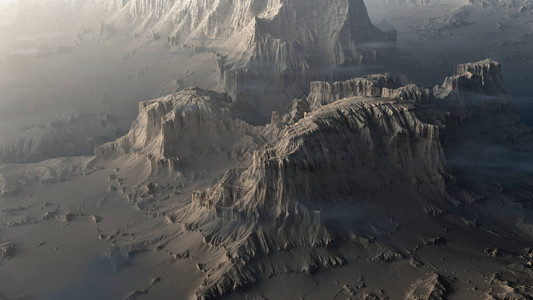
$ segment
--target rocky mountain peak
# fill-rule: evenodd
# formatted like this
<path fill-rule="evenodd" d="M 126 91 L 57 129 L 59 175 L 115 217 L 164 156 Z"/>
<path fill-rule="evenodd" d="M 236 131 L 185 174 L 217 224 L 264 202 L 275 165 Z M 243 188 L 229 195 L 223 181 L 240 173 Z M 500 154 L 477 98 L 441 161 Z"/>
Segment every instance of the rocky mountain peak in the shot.
<path fill-rule="evenodd" d="M 231 119 L 231 108 L 233 103 L 230 97 L 226 94 L 195 88 L 187 88 L 179 92 L 160 98 L 140 103 L 138 118 L 133 122 L 130 132 L 125 136 L 114 142 L 103 145 L 95 150 L 97 159 L 105 160 L 127 154 L 133 154 L 145 156 L 149 159 L 154 169 L 165 168 L 171 170 L 176 169 L 178 161 L 198 155 L 217 152 L 221 148 L 239 138 L 239 132 L 246 127 L 245 122 Z"/>
<path fill-rule="evenodd" d="M 507 95 L 504 88 L 501 73 L 501 68 L 499 63 L 491 59 L 487 59 L 482 61 L 457 65 L 454 69 L 454 75 L 446 78 L 444 82 L 440 87 L 435 90 L 438 97 L 443 98 L 452 93 L 473 93 L 486 95 L 499 96 Z"/>
<path fill-rule="evenodd" d="M 395 34 L 385 33 L 372 24 L 363 0 L 335 0 L 327 2 L 316 0 L 249 0 L 228 2 L 189 0 L 183 1 L 163 0 L 159 1 L 131 0 L 115 15 L 114 22 L 118 27 L 134 28 L 138 32 L 148 34 L 156 41 L 167 41 L 171 47 L 183 47 L 214 53 L 219 61 L 218 66 L 221 82 L 219 86 L 230 94 L 235 101 L 245 100 L 257 111 L 266 116 L 281 106 L 289 106 L 289 101 L 305 92 L 309 81 L 340 77 L 332 66 L 347 66 L 380 63 L 390 55 L 395 47 Z M 267 100 L 264 95 L 270 95 Z"/>
<path fill-rule="evenodd" d="M 311 82 L 310 87 L 310 93 L 307 99 L 313 109 L 315 109 L 323 105 L 337 101 L 337 100 L 349 97 L 361 96 L 370 97 L 381 97 L 384 89 L 397 89 L 407 84 L 407 80 L 404 76 L 388 74 L 375 74 L 373 75 L 369 75 L 358 78 L 353 78 L 349 80 L 341 82 L 334 82 L 332 83 L 320 81 Z"/>
<path fill-rule="evenodd" d="M 478 92 L 482 92 L 487 94 L 498 95 L 504 94 L 505 92 L 502 81 L 501 68 L 500 63 L 495 61 L 492 59 L 487 59 L 479 62 L 462 64 L 455 66 L 454 76 L 460 77 L 465 76 L 473 78 L 474 84 Z"/>

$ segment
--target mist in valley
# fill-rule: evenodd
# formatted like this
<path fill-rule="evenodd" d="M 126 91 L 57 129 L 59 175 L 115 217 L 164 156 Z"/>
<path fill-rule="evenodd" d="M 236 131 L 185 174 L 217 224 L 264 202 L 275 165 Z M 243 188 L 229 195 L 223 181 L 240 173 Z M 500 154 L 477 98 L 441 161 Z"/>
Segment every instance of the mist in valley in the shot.
<path fill-rule="evenodd" d="M 214 299 L 218 298 L 319 299 L 476 299 L 488 295 L 496 297 L 533 296 L 532 251 L 526 247 L 533 239 L 531 211 L 533 126 L 533 3 L 527 0 L 507 1 L 448 0 L 406 1 L 313 0 L 312 5 L 300 0 L 223 2 L 190 0 L 0 0 L 0 299 Z"/>

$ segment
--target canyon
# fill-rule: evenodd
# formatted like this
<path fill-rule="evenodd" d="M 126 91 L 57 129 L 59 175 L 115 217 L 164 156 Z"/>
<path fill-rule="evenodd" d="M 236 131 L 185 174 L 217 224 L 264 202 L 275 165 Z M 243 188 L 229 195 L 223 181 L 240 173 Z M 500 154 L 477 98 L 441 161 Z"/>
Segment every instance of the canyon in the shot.
<path fill-rule="evenodd" d="M 528 26 L 527 1 L 489 1 L 461 3 L 438 1 L 386 1 L 385 7 L 397 10 L 397 17 L 408 11 L 431 12 L 432 7 L 452 7 L 412 28 L 391 17 L 373 25 L 363 0 L 252 0 L 238 1 L 162 0 L 96 1 L 21 1 L 3 5 L 8 11 L 29 12 L 0 22 L 7 33 L 0 44 L 1 70 L 0 131 L 0 299 L 94 299 L 527 299 L 533 296 L 533 219 L 531 215 L 533 130 L 516 104 L 515 79 L 518 62 L 480 57 L 488 48 L 467 55 L 485 60 L 467 60 L 455 53 L 435 64 L 432 58 L 439 39 L 466 38 L 469 26 L 483 27 L 482 16 L 514 12 L 505 24 Z M 72 17 L 77 25 L 59 34 L 47 35 Z M 371 3 L 370 14 L 390 16 L 389 10 L 376 10 Z M 36 26 L 40 9 L 49 19 Z M 416 43 L 404 37 L 425 39 L 427 43 Z M 516 47 L 517 52 L 527 48 L 527 42 Z M 499 59 L 504 52 L 501 47 L 494 52 Z M 37 47 L 38 51 L 21 51 L 27 47 Z M 22 31 L 31 38 L 19 38 Z M 35 78 L 35 86 L 26 83 Z"/>

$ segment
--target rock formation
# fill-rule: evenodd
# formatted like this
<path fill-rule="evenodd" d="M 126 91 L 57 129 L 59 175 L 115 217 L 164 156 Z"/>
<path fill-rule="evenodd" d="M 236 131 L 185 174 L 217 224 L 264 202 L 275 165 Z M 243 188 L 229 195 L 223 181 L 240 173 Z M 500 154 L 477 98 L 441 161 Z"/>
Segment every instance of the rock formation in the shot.
<path fill-rule="evenodd" d="M 144 0 L 53 1 L 19 0 L 10 6 L 15 16 L 14 21 L 6 30 L 24 30 L 30 33 L 43 30 L 40 26 L 51 32 L 66 26 L 60 22 L 68 22 L 76 25 L 68 28 L 68 35 L 75 35 L 75 42 L 66 44 L 66 50 L 76 52 L 76 48 L 93 40 L 99 42 L 103 51 L 127 53 L 121 59 L 122 64 L 129 56 L 133 61 L 126 69 L 152 64 L 151 59 L 141 58 L 143 51 L 152 47 L 162 51 L 191 53 L 191 57 L 175 59 L 196 61 L 187 69 L 187 74 L 200 73 L 209 66 L 209 76 L 198 76 L 188 81 L 186 85 L 206 87 L 228 93 L 233 101 L 248 109 L 249 113 L 241 113 L 240 118 L 255 124 L 265 124 L 272 111 L 286 109 L 292 99 L 308 93 L 308 81 L 334 78 L 345 79 L 345 74 L 340 69 L 384 62 L 395 50 L 396 33 L 392 30 L 382 31 L 371 23 L 363 0 L 337 0 L 333 2 L 320 0 L 250 0 L 234 2 L 189 0 L 185 1 L 165 0 L 160 1 Z M 93 148 L 118 136 L 102 128 L 93 129 L 100 132 L 89 141 L 81 140 L 76 130 L 51 128 L 45 123 L 44 127 L 18 132 L 11 138 L 0 141 L 0 160 L 7 162 L 31 162 L 68 155 L 87 155 Z M 180 71 L 181 65 L 174 61 L 168 63 L 169 68 L 177 68 L 173 80 L 180 88 L 187 86 L 181 83 L 187 75 Z M 58 138 L 69 140 L 68 150 L 62 148 Z M 9 61 L 17 65 L 18 54 L 8 54 Z M 115 43 L 120 43 L 120 52 L 109 48 L 116 47 Z M 165 94 L 177 90 L 172 85 Z M 147 70 L 156 71 L 148 68 L 137 72 L 143 74 Z M 45 20 L 42 15 L 54 16 Z M 64 48 L 58 45 L 59 52 Z M 22 55 L 20 59 L 28 59 Z"/>
<path fill-rule="evenodd" d="M 288 128 L 281 134 L 282 138 L 263 152 L 257 153 L 248 169 L 230 170 L 219 183 L 209 190 L 193 195 L 191 206 L 186 209 L 184 215 L 189 215 L 192 211 L 203 212 L 199 217 L 182 219 L 191 228 L 201 231 L 209 243 L 215 246 L 224 246 L 232 262 L 220 270 L 220 266 L 205 271 L 211 274 L 232 274 L 212 277 L 206 284 L 206 295 L 217 295 L 245 284 L 249 279 L 246 274 L 255 271 L 246 270 L 246 262 L 258 256 L 301 247 L 310 247 L 303 261 L 299 262 L 305 270 L 342 263 L 343 258 L 328 251 L 328 245 L 348 235 L 328 230 L 323 226 L 321 213 L 327 213 L 329 207 L 336 205 L 348 205 L 372 194 L 390 184 L 403 182 L 410 185 L 430 187 L 443 192 L 446 174 L 437 127 L 418 121 L 411 105 L 362 97 L 355 97 L 338 101 L 315 111 Z M 235 230 L 237 225 L 239 235 L 228 240 Z"/>
<path fill-rule="evenodd" d="M 422 279 L 416 282 L 411 288 L 405 298 L 407 300 L 418 300 L 427 299 L 438 300 L 445 299 L 446 288 L 442 281 L 439 275 L 435 274 L 431 274 L 428 278 Z"/>
<path fill-rule="evenodd" d="M 65 117 L 60 118 L 48 123 L 29 125 L 19 128 L 18 136 L 12 137 L 11 136 L 0 138 L 0 161 L 7 163 L 25 163 L 39 161 L 56 157 L 87 155 L 93 152 L 94 148 L 106 142 L 113 140 L 120 133 L 114 122 L 114 118 L 108 114 L 73 113 Z"/>
<path fill-rule="evenodd" d="M 116 158 L 126 154 L 140 155 L 149 160 L 153 169 L 166 169 L 170 171 L 176 171 L 180 160 L 191 159 L 228 150 L 248 132 L 253 131 L 253 127 L 242 121 L 232 118 L 232 100 L 228 95 L 194 88 L 188 88 L 180 92 L 157 99 L 139 103 L 139 116 L 133 124 L 129 133 L 115 142 L 105 144 L 97 148 L 95 154 L 97 160 L 106 160 Z"/>
<path fill-rule="evenodd" d="M 391 89 L 395 89 L 405 85 L 408 80 L 402 76 L 386 74 L 380 74 L 378 75 L 371 75 L 360 78 L 356 78 L 343 82 L 336 82 L 332 83 L 319 81 L 311 83 L 309 96 L 307 100 L 312 108 L 315 109 L 323 105 L 331 103 L 341 99 L 358 96 L 369 97 L 381 97 L 384 88 Z"/>
<path fill-rule="evenodd" d="M 420 86 L 399 75 L 385 73 L 347 78 L 338 70 L 383 61 L 394 51 L 395 29 L 389 24 L 371 25 L 363 0 L 259 0 L 225 1 L 179 0 L 39 1 L 38 8 L 64 6 L 72 19 L 90 9 L 103 21 L 93 40 L 95 45 L 113 48 L 123 41 L 130 52 L 120 62 L 126 71 L 141 61 L 144 54 L 155 49 L 178 60 L 174 55 L 185 49 L 192 62 L 184 68 L 185 78 L 173 77 L 161 85 L 176 92 L 138 104 L 138 116 L 125 136 L 108 143 L 119 133 L 112 116 L 105 114 L 74 114 L 66 119 L 20 128 L 26 134 L 16 141 L 0 142 L 0 198 L 0 230 L 4 238 L 0 245 L 0 265 L 14 269 L 29 257 L 57 266 L 50 258 L 72 251 L 70 239 L 83 231 L 87 244 L 99 254 L 104 251 L 114 275 L 96 277 L 106 281 L 124 269 L 126 276 L 142 269 L 151 283 L 127 288 L 127 299 L 168 295 L 180 298 L 217 299 L 237 292 L 236 298 L 279 298 L 283 284 L 308 290 L 297 296 L 321 298 L 406 299 L 445 299 L 449 293 L 458 298 L 532 298 L 533 218 L 531 214 L 533 130 L 522 123 L 504 86 L 501 64 L 491 59 L 457 65 L 450 76 L 434 87 Z M 523 12 L 530 12 L 528 1 L 469 1 L 473 4 L 427 21 L 421 29 L 437 37 L 471 22 L 472 14 L 508 11 L 499 7 L 524 7 Z M 177 68 L 165 58 L 127 78 L 136 85 L 138 79 L 164 65 L 172 74 Z M 395 6 L 416 6 L 443 3 L 438 0 L 382 0 Z M 95 146 L 94 157 L 58 158 L 30 164 L 11 164 L 56 156 L 84 154 Z M 181 88 L 200 78 L 207 69 L 210 74 L 208 88 Z M 78 259 L 83 267 L 93 263 L 93 253 Z M 3 291 L 7 282 L 2 278 L 1 297 L 23 298 Z M 21 0 L 10 7 L 20 8 L 37 0 Z M 32 226 L 33 236 L 19 234 L 27 231 L 23 226 Z M 521 8 L 509 16 L 522 20 Z M 498 6 L 488 11 L 477 7 Z M 37 9 L 24 18 L 33 18 Z"/>
<path fill-rule="evenodd" d="M 10 242 L 4 242 L 0 243 L 0 260 L 5 260 L 11 258 L 14 254 L 14 244 Z"/>
<path fill-rule="evenodd" d="M 391 7 L 408 6 L 420 6 L 437 3 L 441 1 L 439 0 L 381 0 L 381 1 L 384 5 L 393 6 Z"/>
<path fill-rule="evenodd" d="M 292 0 L 250 0 L 228 3 L 194 1 L 159 1 L 133 0 L 126 3 L 117 15 L 114 22 L 118 26 L 133 28 L 140 33 L 148 33 L 157 39 L 167 40 L 171 46 L 191 48 L 214 52 L 219 59 L 219 70 L 223 89 L 232 95 L 234 100 L 245 99 L 258 111 L 266 115 L 305 91 L 309 80 L 339 76 L 331 66 L 352 66 L 383 61 L 395 47 L 395 37 L 381 31 L 372 24 L 362 0 L 337 0 L 333 2 Z M 269 99 L 264 98 L 265 93 L 269 95 Z"/>
<path fill-rule="evenodd" d="M 523 150 L 532 150 L 531 129 L 523 124 L 520 117 L 514 110 L 511 98 L 504 89 L 501 76 L 501 68 L 499 63 L 489 59 L 474 64 L 470 63 L 456 66 L 454 75 L 447 78 L 442 85 L 434 88 L 434 93 L 437 99 L 436 104 L 444 110 L 451 112 L 454 119 L 450 120 L 448 126 L 447 145 L 452 145 L 459 140 L 474 139 L 481 143 L 516 145 Z"/>
<path fill-rule="evenodd" d="M 468 0 L 469 3 L 477 7 L 481 7 L 485 8 L 490 7 L 500 7 L 509 8 L 527 6 L 533 6 L 533 1 L 529 0 Z"/>
<path fill-rule="evenodd" d="M 524 140 L 518 144 L 525 151 L 533 136 L 512 110 L 509 97 L 503 88 L 499 63 L 489 60 L 456 66 L 454 75 L 432 90 L 408 83 L 405 77 L 387 74 L 372 75 L 336 83 L 313 82 L 308 99 L 296 99 L 287 114 L 273 113 L 271 124 L 264 126 L 252 126 L 231 116 L 237 105 L 227 95 L 192 88 L 158 99 L 141 103 L 139 115 L 127 136 L 98 148 L 92 165 L 101 165 L 131 155 L 150 161 L 151 167 L 143 179 L 134 182 L 122 181 L 122 189 L 139 208 L 146 197 L 156 199 L 168 193 L 168 187 L 155 184 L 172 174 L 180 174 L 182 189 L 193 181 L 184 179 L 187 164 L 206 159 L 214 153 L 226 158 L 224 175 L 218 178 L 210 177 L 215 183 L 193 192 L 191 198 L 178 204 L 175 210 L 166 213 L 171 223 L 179 223 L 188 231 L 200 233 L 204 244 L 212 250 L 198 267 L 207 277 L 198 291 L 199 298 L 215 298 L 274 274 L 289 272 L 312 272 L 315 268 L 342 265 L 346 259 L 336 246 L 347 243 L 364 244 L 366 237 L 376 235 L 348 216 L 340 223 L 335 207 L 353 209 L 383 190 L 403 186 L 420 195 L 430 195 L 438 204 L 425 203 L 422 209 L 429 215 L 438 215 L 445 211 L 448 201 L 455 203 L 467 202 L 476 197 L 456 185 L 454 165 L 449 165 L 447 158 L 454 153 L 448 149 L 461 142 L 486 138 Z M 414 286 L 410 297 L 423 297 L 420 293 L 441 297 L 445 291 L 440 278 L 435 276 Z M 378 244 L 381 250 L 370 257 L 387 261 L 401 258 L 402 254 L 385 244 Z M 134 194 L 135 190 L 145 185 L 144 192 Z"/>

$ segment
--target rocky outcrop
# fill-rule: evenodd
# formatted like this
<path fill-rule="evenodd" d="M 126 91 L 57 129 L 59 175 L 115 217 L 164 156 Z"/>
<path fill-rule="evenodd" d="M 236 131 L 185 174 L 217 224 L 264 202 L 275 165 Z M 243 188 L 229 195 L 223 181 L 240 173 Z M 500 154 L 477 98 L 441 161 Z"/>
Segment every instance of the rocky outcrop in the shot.
<path fill-rule="evenodd" d="M 290 112 L 284 116 L 284 120 L 283 121 L 287 124 L 291 125 L 297 122 L 301 119 L 305 117 L 311 110 L 310 106 L 308 101 L 303 99 L 295 99 L 292 104 Z"/>
<path fill-rule="evenodd" d="M 270 125 L 252 126 L 233 118 L 235 105 L 228 95 L 197 89 L 189 89 L 158 99 L 141 103 L 139 116 L 126 137 L 97 149 L 95 162 L 102 164 L 115 159 L 130 162 L 125 156 L 141 157 L 151 163 L 150 171 L 165 169 L 171 172 L 146 177 L 130 186 L 130 190 L 140 189 L 156 200 L 159 194 L 169 199 L 168 186 L 177 182 L 167 178 L 185 168 L 179 162 L 198 163 L 213 153 L 225 155 L 235 149 L 250 155 L 245 159 L 228 161 L 222 176 L 208 178 L 211 184 L 192 193 L 191 197 L 176 204 L 174 209 L 164 212 L 167 222 L 179 225 L 181 229 L 201 236 L 201 241 L 193 247 L 199 252 L 198 269 L 206 275 L 197 292 L 198 298 L 216 298 L 275 274 L 294 272 L 309 273 L 320 267 L 329 267 L 343 265 L 347 260 L 340 245 L 355 244 L 367 250 L 369 260 L 391 261 L 404 257 L 402 252 L 385 243 L 374 242 L 369 246 L 369 240 L 381 235 L 370 219 L 363 222 L 356 217 L 358 210 L 382 191 L 402 187 L 423 198 L 430 194 L 432 203 L 422 201 L 406 204 L 427 215 L 436 216 L 445 214 L 448 205 L 466 203 L 476 196 L 457 184 L 455 169 L 449 165 L 450 149 L 459 141 L 471 141 L 487 135 L 506 137 L 531 133 L 516 131 L 526 127 L 513 117 L 509 98 L 503 89 L 499 64 L 491 60 L 456 66 L 454 74 L 433 90 L 407 83 L 404 77 L 386 74 L 366 76 L 345 82 L 327 83 L 313 82 L 308 99 L 295 99 L 287 114 L 273 113 Z M 444 297 L 447 286 L 439 275 L 415 282 L 408 292 L 409 299 L 438 299 Z"/>
<path fill-rule="evenodd" d="M 447 78 L 441 87 L 435 91 L 436 95 L 441 98 L 445 97 L 453 92 L 466 93 L 475 93 L 496 96 L 502 96 L 506 94 L 502 81 L 501 72 L 501 67 L 499 63 L 490 59 L 478 62 L 462 64 L 455 66 L 453 76 Z"/>
<path fill-rule="evenodd" d="M 40 161 L 47 159 L 59 157 L 70 156 L 91 155 L 96 147 L 102 144 L 113 140 L 120 136 L 114 117 L 108 114 L 102 114 L 76 113 L 50 122 L 39 124 L 26 126 L 17 128 L 16 132 L 0 139 L 0 161 L 7 163 L 26 163 Z"/>
<path fill-rule="evenodd" d="M 426 278 L 419 280 L 412 285 L 405 298 L 407 300 L 440 300 L 445 299 L 445 295 L 447 291 L 445 284 L 441 276 L 437 274 L 431 274 Z"/>
<path fill-rule="evenodd" d="M 522 123 L 519 115 L 515 112 L 511 98 L 504 89 L 501 76 L 500 63 L 489 59 L 475 63 L 462 64 L 455 67 L 454 75 L 445 79 L 443 84 L 434 88 L 437 106 L 441 109 L 451 113 L 447 131 L 446 142 L 450 147 L 462 141 L 476 139 L 476 141 L 483 144 L 488 143 L 497 144 L 506 143 L 510 145 L 518 145 L 523 150 L 532 149 L 533 142 L 530 129 Z"/>
<path fill-rule="evenodd" d="M 255 265 L 251 260 L 295 248 L 306 247 L 306 254 L 294 263 L 304 270 L 312 270 L 319 266 L 342 265 L 343 257 L 328 250 L 328 245 L 345 239 L 349 234 L 328 228 L 321 213 L 336 205 L 352 205 L 391 184 L 404 184 L 432 189 L 443 194 L 447 175 L 437 126 L 423 123 L 417 118 L 412 104 L 366 97 L 351 97 L 325 106 L 308 114 L 280 134 L 281 139 L 263 151 L 255 153 L 249 168 L 229 170 L 220 182 L 211 188 L 193 195 L 191 204 L 176 214 L 175 218 L 185 223 L 187 228 L 201 232 L 208 244 L 226 249 L 228 259 L 224 264 L 203 268 L 209 277 L 199 295 L 203 297 L 215 297 L 259 279 L 258 277 L 276 273 L 278 269 L 291 267 Z M 254 269 L 261 266 L 264 272 Z"/>
<path fill-rule="evenodd" d="M 250 173 L 242 179 L 247 182 L 260 179 L 265 184 L 244 184 L 252 190 L 247 197 L 243 192 L 243 197 L 251 200 L 252 195 L 265 195 L 268 200 L 269 205 L 257 198 L 253 201 L 238 201 L 239 206 L 248 211 L 279 209 L 270 213 L 274 215 L 290 211 L 296 195 L 301 205 L 320 206 L 321 199 L 327 202 L 329 191 L 313 191 L 314 182 L 322 181 L 325 186 L 330 186 L 334 190 L 339 186 L 352 187 L 345 193 L 363 196 L 377 189 L 387 182 L 402 180 L 415 185 L 430 185 L 441 191 L 444 187 L 443 177 L 446 173 L 440 146 L 438 127 L 420 122 L 415 115 L 414 108 L 411 104 L 365 98 L 346 98 L 311 113 L 295 124 L 287 128 L 278 142 L 263 153 L 256 153 L 251 167 L 242 173 Z M 228 204 L 237 200 L 213 197 L 217 199 L 213 204 Z M 278 191 L 274 199 L 266 195 L 267 191 Z M 330 184 L 323 182 L 329 178 L 335 181 Z M 289 175 L 291 174 L 307 174 L 306 177 Z M 325 174 L 329 172 L 337 175 L 329 177 Z M 265 206 L 256 207 L 262 202 Z M 272 201 L 280 203 L 273 206 Z"/>
<path fill-rule="evenodd" d="M 339 243 L 360 242 L 359 228 L 349 221 L 341 226 L 336 223 L 334 207 L 341 205 L 350 207 L 390 186 L 405 185 L 444 196 L 449 176 L 440 139 L 440 127 L 421 121 L 417 115 L 420 96 L 425 90 L 412 85 L 401 87 L 404 77 L 388 75 L 374 75 L 349 82 L 346 88 L 316 89 L 308 99 L 328 99 L 313 108 L 307 99 L 295 99 L 288 114 L 273 113 L 270 125 L 256 128 L 232 117 L 235 107 L 228 95 L 197 89 L 187 89 L 172 95 L 139 104 L 139 115 L 127 136 L 96 149 L 96 165 L 130 156 L 141 157 L 150 162 L 150 173 L 163 169 L 175 174 L 183 170 L 182 161 L 192 162 L 204 159 L 212 153 L 224 153 L 232 148 L 251 154 L 251 159 L 236 163 L 212 187 L 192 193 L 190 201 L 180 204 L 167 218 L 173 222 L 179 222 L 189 231 L 200 232 L 204 243 L 213 249 L 212 257 L 198 267 L 208 276 L 198 292 L 198 297 L 214 298 L 240 288 L 270 275 L 292 271 L 311 272 L 319 267 L 343 265 L 345 258 L 330 246 Z M 159 178 L 147 175 L 145 183 L 137 181 L 130 190 L 144 185 L 153 198 L 157 194 L 157 185 L 148 183 Z M 379 257 L 390 250 L 384 245 L 381 250 L 371 255 Z M 301 256 L 291 256 L 291 249 L 305 249 Z M 291 257 L 292 264 L 279 263 L 279 257 Z"/>
<path fill-rule="evenodd" d="M 316 0 L 312 2 L 300 0 L 249 0 L 232 3 L 210 3 L 193 0 L 184 1 L 164 0 L 155 2 L 143 0 L 132 0 L 127 2 L 115 18 L 117 22 L 128 22 L 140 32 L 154 32 L 163 37 L 170 37 L 174 44 L 193 43 L 207 47 L 237 41 L 231 51 L 253 50 L 246 53 L 237 53 L 232 56 L 245 56 L 252 59 L 244 64 L 274 62 L 282 66 L 291 60 L 298 60 L 297 54 L 301 51 L 322 55 L 309 60 L 314 64 L 319 63 L 325 66 L 349 64 L 375 60 L 379 54 L 376 47 L 371 47 L 370 43 L 393 42 L 384 39 L 384 34 L 371 23 L 362 0 L 337 0 L 333 3 Z M 305 47 L 313 45 L 312 49 Z"/>
<path fill-rule="evenodd" d="M 256 152 L 249 167 L 230 170 L 219 183 L 211 188 L 194 194 L 191 203 L 174 215 L 190 229 L 201 232 L 208 245 L 225 248 L 228 259 L 223 265 L 204 267 L 208 279 L 197 295 L 204 297 L 216 297 L 255 281 L 261 276 L 291 271 L 312 270 L 317 267 L 343 264 L 344 257 L 327 246 L 346 242 L 346 236 L 351 236 L 349 222 L 344 222 L 341 230 L 327 217 L 329 208 L 339 205 L 349 207 L 394 183 L 414 186 L 418 190 L 432 190 L 445 199 L 461 200 L 461 193 L 447 194 L 456 188 L 446 160 L 443 144 L 450 147 L 450 137 L 458 134 L 468 122 L 485 118 L 478 128 L 481 132 L 487 122 L 496 122 L 495 127 L 504 132 L 516 134 L 516 128 L 526 128 L 517 121 L 511 123 L 499 122 L 513 112 L 492 110 L 492 102 L 472 102 L 478 94 L 485 95 L 507 105 L 510 101 L 502 86 L 499 64 L 490 60 L 457 66 L 454 75 L 434 91 L 414 85 L 400 86 L 401 78 L 388 75 L 376 75 L 341 83 L 315 83 L 306 106 L 304 100 L 296 100 L 289 114 L 285 116 L 287 127 L 278 134 L 282 138 L 262 151 Z M 437 274 L 414 284 L 408 295 L 409 299 L 442 299 L 446 291 L 445 283 Z M 262 257 L 281 255 L 288 249 L 306 248 L 303 258 L 291 258 L 297 267 L 290 265 L 281 266 Z M 480 137 L 483 133 L 471 131 L 464 139 L 470 140 Z M 470 117 L 464 119 L 458 111 L 465 109 Z M 470 104 L 458 108 L 458 99 Z M 464 120 L 456 125 L 457 118 Z M 466 127 L 475 128 L 472 122 Z"/>
<path fill-rule="evenodd" d="M 5 242 L 0 243 L 0 261 L 2 260 L 6 260 L 10 258 L 14 255 L 15 249 L 14 244 L 11 242 L 7 242 L 3 241 Z"/>
<path fill-rule="evenodd" d="M 414 84 L 408 84 L 410 85 L 403 86 L 395 89 L 385 88 L 382 89 L 381 97 L 386 98 L 396 99 L 403 100 L 410 100 L 415 102 L 419 104 L 426 104 L 431 103 L 434 98 L 434 96 L 431 90 L 432 89 L 424 88 Z"/>
<path fill-rule="evenodd" d="M 229 148 L 247 132 L 253 128 L 243 121 L 231 119 L 232 100 L 228 95 L 194 88 L 189 88 L 180 92 L 157 99 L 139 103 L 139 116 L 132 125 L 130 132 L 125 136 L 114 142 L 103 145 L 95 149 L 95 162 L 104 161 L 115 158 L 125 154 L 141 155 L 150 161 L 153 170 L 164 169 L 172 171 L 177 169 L 180 160 L 215 153 L 220 153 L 225 149 Z"/>
<path fill-rule="evenodd" d="M 439 0 L 381 0 L 382 4 L 394 7 L 409 6 L 421 6 L 438 3 L 441 1 Z"/>
<path fill-rule="evenodd" d="M 406 84 L 407 80 L 406 78 L 398 75 L 384 74 L 378 74 L 347 80 L 349 81 L 331 83 L 327 82 L 318 82 L 320 81 L 311 82 L 310 89 L 310 93 L 307 99 L 312 109 L 316 109 L 323 105 L 331 103 L 344 98 L 359 96 L 370 97 L 381 97 L 384 89 L 396 89 Z"/>
<path fill-rule="evenodd" d="M 533 6 L 533 1 L 531 0 L 468 0 L 468 2 L 474 6 L 479 7 L 487 8 L 488 7 L 501 7 L 510 8 L 526 6 Z"/>
<path fill-rule="evenodd" d="M 381 62 L 389 56 L 395 47 L 395 36 L 381 31 L 371 23 L 363 0 L 338 0 L 326 2 L 322 0 L 249 0 L 229 3 L 209 2 L 195 0 L 181 1 L 166 0 L 162 1 L 130 0 L 118 14 L 114 22 L 118 26 L 134 28 L 141 33 L 149 33 L 152 40 L 164 39 L 173 47 L 184 47 L 213 52 L 218 58 L 222 89 L 230 93 L 234 100 L 245 99 L 258 111 L 266 115 L 305 91 L 310 80 L 336 77 L 334 66 L 349 66 Z M 269 95 L 268 100 L 263 95 Z"/>

